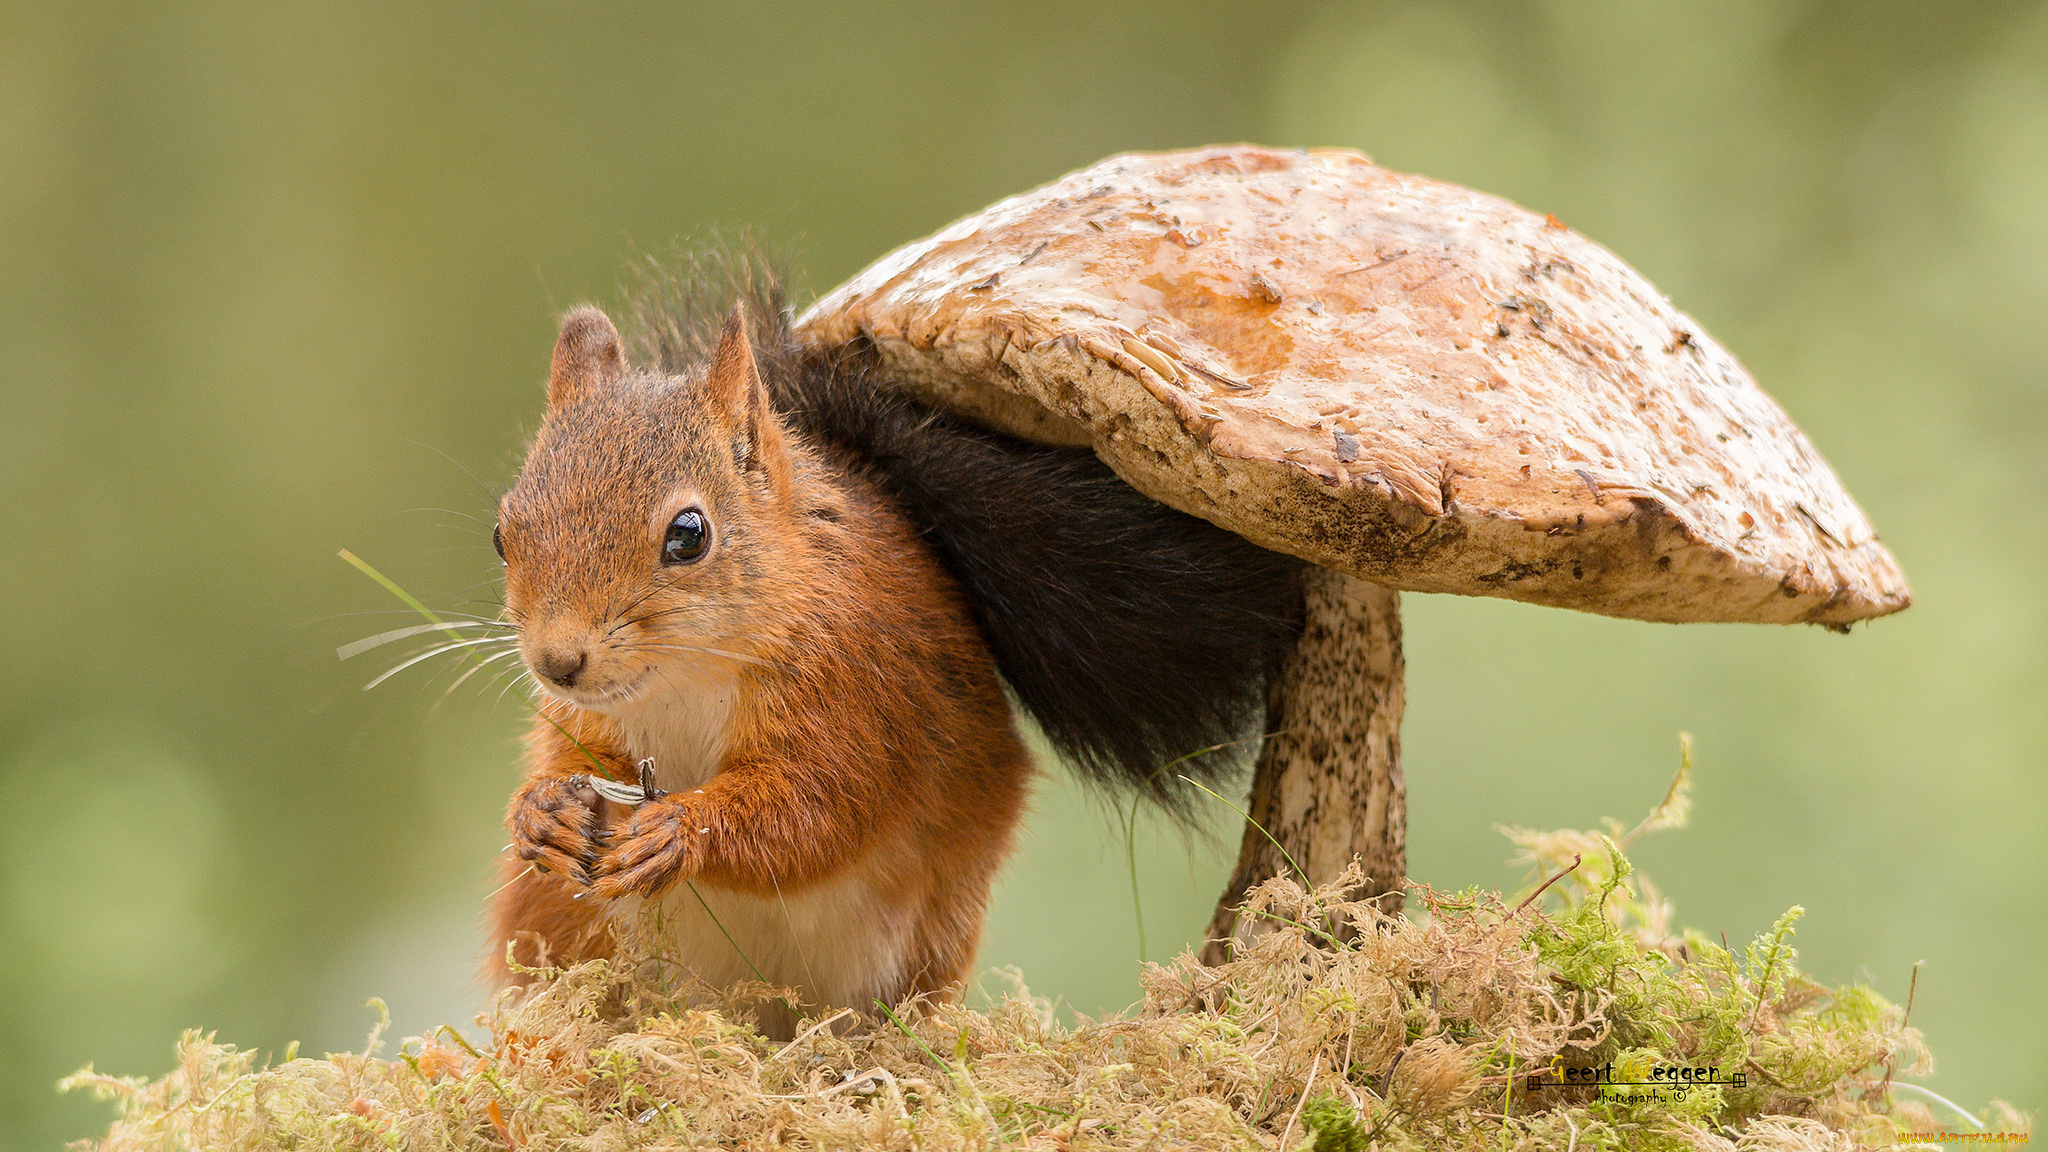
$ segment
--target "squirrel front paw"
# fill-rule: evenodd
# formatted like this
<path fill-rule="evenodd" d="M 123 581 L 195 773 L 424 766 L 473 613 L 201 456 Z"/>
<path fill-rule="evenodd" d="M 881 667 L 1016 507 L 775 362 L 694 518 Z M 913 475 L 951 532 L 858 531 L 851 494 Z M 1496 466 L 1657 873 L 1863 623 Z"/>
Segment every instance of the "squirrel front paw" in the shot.
<path fill-rule="evenodd" d="M 529 781 L 515 796 L 506 820 L 515 854 L 542 871 L 556 871 L 585 886 L 591 882 L 593 868 L 605 846 L 597 793 L 581 777 L 550 777 Z"/>
<path fill-rule="evenodd" d="M 604 900 L 631 894 L 657 896 L 677 882 L 695 874 L 702 851 L 702 842 L 709 833 L 709 822 L 686 797 L 666 797 L 641 804 L 615 832 L 610 849 L 600 856 L 592 870 L 591 891 Z"/>

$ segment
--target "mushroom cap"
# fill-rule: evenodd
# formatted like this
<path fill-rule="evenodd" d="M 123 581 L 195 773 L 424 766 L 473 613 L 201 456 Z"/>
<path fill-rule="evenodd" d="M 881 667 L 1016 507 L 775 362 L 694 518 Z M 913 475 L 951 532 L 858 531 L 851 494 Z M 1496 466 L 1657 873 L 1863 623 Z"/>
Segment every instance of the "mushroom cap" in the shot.
<path fill-rule="evenodd" d="M 888 255 L 819 301 L 799 321 L 799 338 L 814 346 L 872 345 L 890 378 L 930 402 L 1026 440 L 1087 446 L 1136 489 L 1268 547 L 1395 589 L 1496 596 L 1643 620 L 1849 623 L 1907 607 L 1906 580 L 1862 513 L 1809 441 L 1727 352 L 1615 255 L 1548 218 L 1462 187 L 1384 170 L 1356 152 L 1235 147 L 1118 156 L 980 212 Z"/>

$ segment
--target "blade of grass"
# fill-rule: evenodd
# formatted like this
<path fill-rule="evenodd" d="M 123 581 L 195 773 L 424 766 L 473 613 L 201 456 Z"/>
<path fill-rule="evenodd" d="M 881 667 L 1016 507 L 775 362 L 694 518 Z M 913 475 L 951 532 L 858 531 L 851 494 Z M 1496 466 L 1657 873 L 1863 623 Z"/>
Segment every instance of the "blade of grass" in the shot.
<path fill-rule="evenodd" d="M 1293 870 L 1321 913 L 1328 931 L 1317 933 L 1334 946 L 1341 946 L 1335 937 L 1335 925 L 1327 910 L 1316 893 L 1314 884 L 1305 871 L 1283 845 L 1266 829 L 1243 809 L 1199 782 L 1183 774 L 1180 778 L 1222 803 L 1245 820 L 1248 825 L 1258 830 L 1279 852 Z"/>
<path fill-rule="evenodd" d="M 902 1021 L 884 1001 L 875 998 L 873 1002 L 888 1019 L 920 1048 L 934 1063 L 950 1072 L 954 1070 L 951 1062 L 941 1057 L 933 1050 Z"/>
<path fill-rule="evenodd" d="M 1141 964 L 1146 960 L 1147 947 L 1135 858 L 1135 821 L 1145 793 L 1141 790 L 1132 796 L 1132 803 L 1126 818 L 1126 838 L 1127 858 L 1139 948 L 1139 957 Z M 1276 732 L 1214 744 L 1180 756 L 1160 766 L 1146 781 L 1147 788 L 1162 774 L 1190 760 L 1238 745 L 1259 742 L 1281 733 Z"/>
<path fill-rule="evenodd" d="M 379 584 L 409 607 L 432 623 L 438 625 L 446 624 L 442 618 L 385 575 L 347 549 L 341 549 L 337 555 Z"/>

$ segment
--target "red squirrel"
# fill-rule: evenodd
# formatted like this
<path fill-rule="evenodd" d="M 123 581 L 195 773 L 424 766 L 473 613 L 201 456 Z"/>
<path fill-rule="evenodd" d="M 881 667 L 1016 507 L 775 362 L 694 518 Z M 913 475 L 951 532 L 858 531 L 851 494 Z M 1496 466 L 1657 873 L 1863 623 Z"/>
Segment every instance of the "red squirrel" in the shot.
<path fill-rule="evenodd" d="M 713 986 L 762 977 L 825 1009 L 956 994 L 971 968 L 992 884 L 1015 840 L 1033 770 L 1011 704 L 1034 717 L 1053 749 L 1089 776 L 1184 811 L 1180 774 L 1227 775 L 1228 757 L 1160 771 L 1174 757 L 1257 730 L 1267 684 L 1298 628 L 1297 564 L 1139 495 L 1085 451 L 1024 444 L 936 413 L 893 388 L 866 348 L 802 349 L 775 281 L 753 269 L 639 303 L 635 367 L 612 320 L 587 305 L 568 313 L 552 355 L 545 415 L 520 475 L 501 501 L 495 535 L 520 654 L 543 698 L 529 741 L 529 775 L 510 803 L 511 858 L 493 916 L 499 979 L 507 946 L 522 966 L 609 955 L 611 918 L 660 902 L 661 952 Z M 597 798 L 579 776 L 635 781 L 648 760 L 653 797 L 631 809 Z M 763 1009 L 763 1030 L 786 1037 L 796 1022 L 784 1007 Z"/>

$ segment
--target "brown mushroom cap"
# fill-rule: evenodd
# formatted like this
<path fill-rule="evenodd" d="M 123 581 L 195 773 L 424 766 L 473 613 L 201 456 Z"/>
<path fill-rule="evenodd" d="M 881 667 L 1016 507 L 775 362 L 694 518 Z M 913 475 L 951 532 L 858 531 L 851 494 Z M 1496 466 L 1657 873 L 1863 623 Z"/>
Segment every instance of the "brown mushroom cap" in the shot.
<path fill-rule="evenodd" d="M 1087 445 L 1141 492 L 1271 547 L 1394 589 L 1498 596 L 1645 620 L 1847 623 L 1896 611 L 1911 602 L 1904 576 L 1841 484 L 1804 436 L 1729 354 L 1615 255 L 1547 218 L 1464 188 L 1388 171 L 1353 151 L 1286 152 L 1238 145 L 1184 153 L 1122 155 L 990 208 L 887 256 L 816 304 L 801 321 L 801 337 L 818 345 L 870 341 L 893 376 L 931 401 L 1028 440 Z"/>

